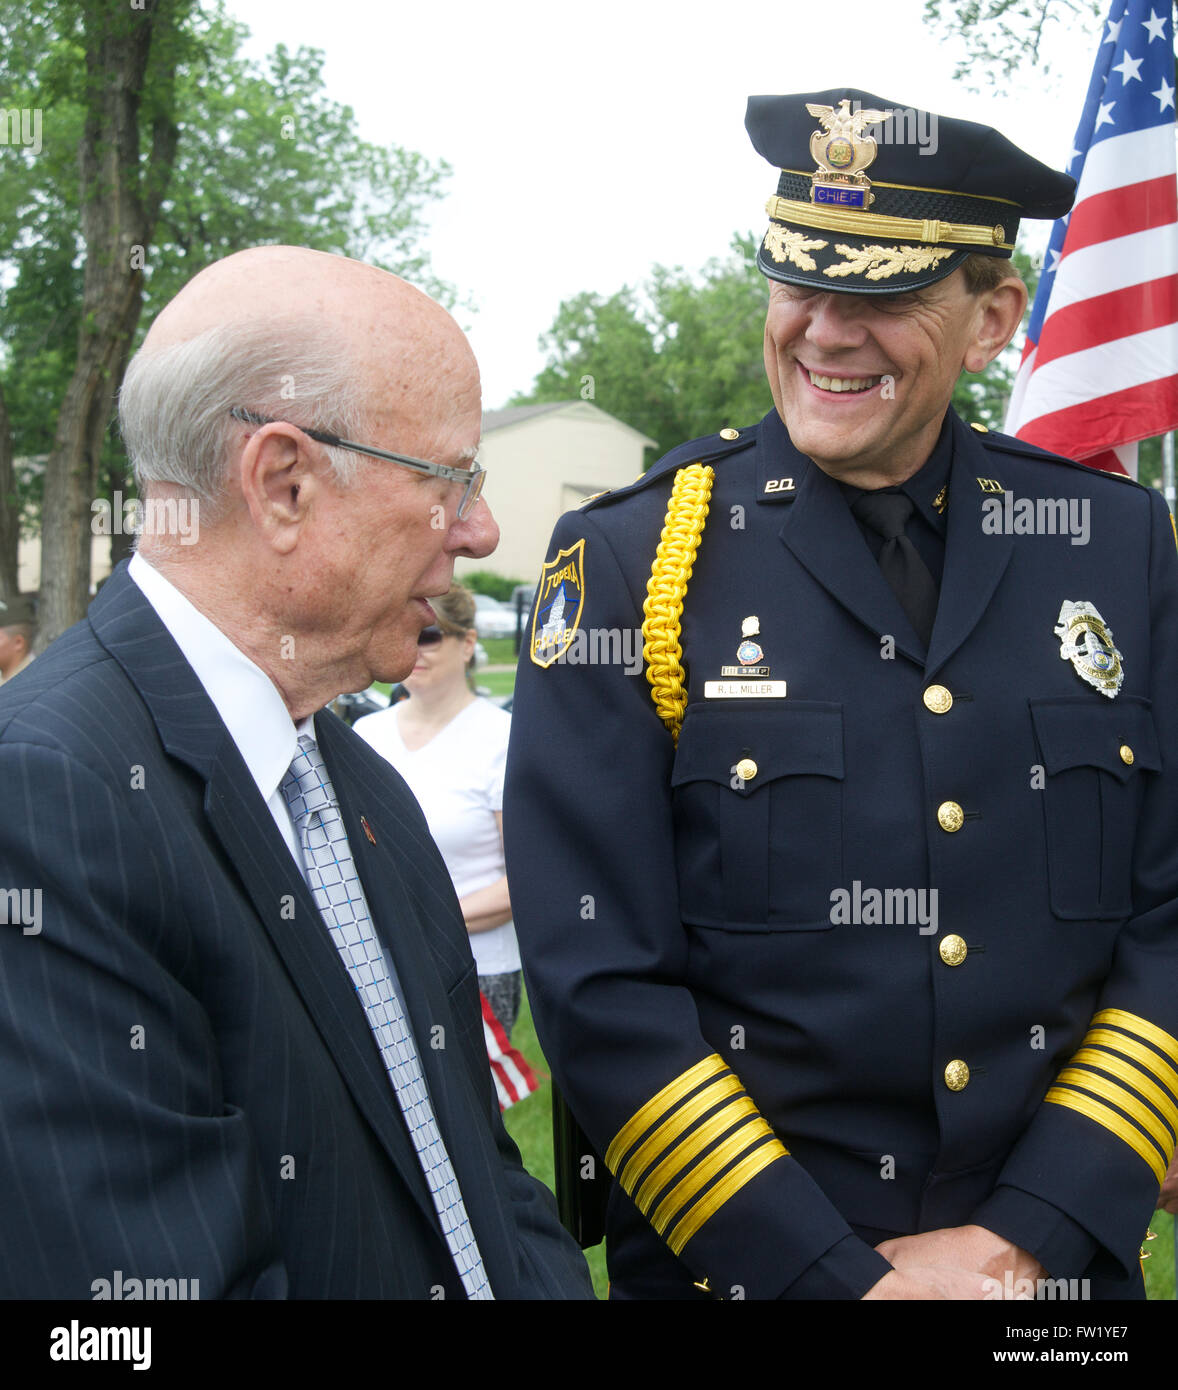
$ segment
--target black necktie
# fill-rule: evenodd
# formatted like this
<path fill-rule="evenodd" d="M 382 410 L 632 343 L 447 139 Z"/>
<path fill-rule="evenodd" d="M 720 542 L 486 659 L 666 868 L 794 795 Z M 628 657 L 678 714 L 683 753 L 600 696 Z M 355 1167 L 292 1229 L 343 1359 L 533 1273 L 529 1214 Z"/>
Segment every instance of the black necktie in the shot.
<path fill-rule="evenodd" d="M 905 526 L 914 509 L 913 501 L 903 492 L 878 491 L 865 493 L 854 502 L 851 510 L 864 524 L 883 538 L 884 543 L 879 556 L 881 571 L 926 647 L 931 636 L 938 599 L 937 586 L 927 566 L 905 532 Z"/>

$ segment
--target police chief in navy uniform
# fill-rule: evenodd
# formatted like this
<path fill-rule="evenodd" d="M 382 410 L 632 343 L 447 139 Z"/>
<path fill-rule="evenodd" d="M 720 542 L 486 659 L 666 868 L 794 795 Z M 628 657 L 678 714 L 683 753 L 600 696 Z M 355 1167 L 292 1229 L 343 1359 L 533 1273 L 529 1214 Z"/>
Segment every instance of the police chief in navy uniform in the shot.
<path fill-rule="evenodd" d="M 539 1036 L 560 1087 L 613 1175 L 606 1236 L 614 1297 L 993 1298 L 1035 1291 L 1046 1277 L 1093 1297 L 1142 1297 L 1139 1249 L 1174 1147 L 1178 1112 L 1178 562 L 1170 519 L 1159 494 L 964 423 L 949 406 L 960 371 L 980 372 L 1013 338 L 1027 294 L 1008 264 L 1020 216 L 1055 218 L 1070 208 L 1075 186 L 984 126 L 908 112 L 907 131 L 934 131 L 933 150 L 895 129 L 905 112 L 866 92 L 752 98 L 746 122 L 756 148 L 782 171 L 758 261 L 771 284 L 764 353 L 775 409 L 759 423 L 677 448 L 632 486 L 595 498 L 559 522 L 543 572 L 516 692 L 505 816 L 511 894 Z M 644 675 L 608 659 L 618 632 L 642 628 Z"/>

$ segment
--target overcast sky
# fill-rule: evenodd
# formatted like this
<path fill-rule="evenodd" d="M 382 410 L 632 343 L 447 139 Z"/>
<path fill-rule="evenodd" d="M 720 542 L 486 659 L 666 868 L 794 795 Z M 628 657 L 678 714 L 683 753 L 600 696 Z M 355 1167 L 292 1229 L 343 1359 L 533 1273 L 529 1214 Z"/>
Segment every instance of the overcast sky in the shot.
<path fill-rule="evenodd" d="M 353 106 L 364 139 L 407 146 L 453 166 L 446 197 L 431 215 L 428 245 L 435 271 L 477 307 L 460 315 L 480 360 L 488 409 L 529 386 L 544 361 L 536 340 L 550 325 L 561 300 L 587 289 L 605 294 L 644 280 L 655 262 L 695 269 L 727 249 L 734 231 L 764 231 L 764 202 L 776 189 L 776 172 L 752 150 L 742 124 L 748 94 L 808 92 L 845 85 L 871 91 L 893 103 L 994 124 L 1035 156 L 1063 168 L 1081 110 L 1102 26 L 1047 29 L 1052 76 L 1028 72 L 1003 94 L 972 92 L 950 80 L 960 49 L 941 42 L 922 23 L 923 0 L 784 0 L 756 5 L 654 0 L 606 0 L 558 5 L 527 0 L 429 5 L 398 0 L 227 0 L 229 10 L 252 30 L 247 52 L 260 57 L 280 43 L 324 49 L 326 87 L 332 98 Z"/>

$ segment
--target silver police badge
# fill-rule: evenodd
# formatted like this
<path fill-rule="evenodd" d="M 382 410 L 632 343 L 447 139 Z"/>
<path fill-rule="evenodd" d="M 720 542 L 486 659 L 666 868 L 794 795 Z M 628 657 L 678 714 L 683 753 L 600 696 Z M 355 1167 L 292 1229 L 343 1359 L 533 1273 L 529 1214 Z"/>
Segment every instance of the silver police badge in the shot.
<path fill-rule="evenodd" d="M 1054 633 L 1061 639 L 1060 659 L 1071 661 L 1078 677 L 1112 700 L 1123 684 L 1123 657 L 1113 643 L 1111 631 L 1093 605 L 1087 602 L 1063 601 Z"/>

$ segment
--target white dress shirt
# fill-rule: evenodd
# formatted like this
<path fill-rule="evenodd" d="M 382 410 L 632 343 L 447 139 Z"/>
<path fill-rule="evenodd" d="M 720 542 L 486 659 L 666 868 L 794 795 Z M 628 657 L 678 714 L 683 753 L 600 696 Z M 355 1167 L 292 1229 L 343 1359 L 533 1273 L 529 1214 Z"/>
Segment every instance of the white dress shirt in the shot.
<path fill-rule="evenodd" d="M 129 573 L 178 645 L 225 724 L 303 877 L 305 870 L 296 831 L 280 786 L 297 752 L 299 735 L 315 736 L 312 714 L 296 726 L 272 680 L 137 551 L 130 560 Z"/>

